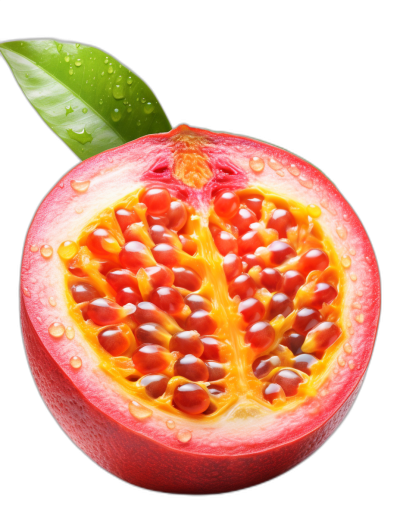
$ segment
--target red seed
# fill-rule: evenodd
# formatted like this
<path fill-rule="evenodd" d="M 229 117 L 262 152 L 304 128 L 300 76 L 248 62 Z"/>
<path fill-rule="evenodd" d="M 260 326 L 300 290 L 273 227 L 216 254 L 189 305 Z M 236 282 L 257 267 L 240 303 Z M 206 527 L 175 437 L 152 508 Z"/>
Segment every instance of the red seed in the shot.
<path fill-rule="evenodd" d="M 127 287 L 120 290 L 116 293 L 116 301 L 121 307 L 129 303 L 136 305 L 143 300 L 138 290 L 134 288 Z"/>
<path fill-rule="evenodd" d="M 161 225 L 157 224 L 158 225 L 153 225 L 150 229 L 150 234 L 152 239 L 155 244 L 165 243 L 170 245 L 174 247 L 178 239 L 177 235 L 169 229 Z"/>
<path fill-rule="evenodd" d="M 156 344 L 168 349 L 169 347 L 171 335 L 161 326 L 158 324 L 149 322 L 138 326 L 135 331 L 135 334 L 138 344 Z"/>
<path fill-rule="evenodd" d="M 298 334 L 305 335 L 322 320 L 322 316 L 317 310 L 308 308 L 303 308 L 298 311 L 294 321 L 293 328 Z"/>
<path fill-rule="evenodd" d="M 154 289 L 162 286 L 171 287 L 174 282 L 174 275 L 172 270 L 163 265 L 154 266 L 145 268 L 145 271 L 148 277 L 151 284 Z"/>
<path fill-rule="evenodd" d="M 182 296 L 176 289 L 169 287 L 160 287 L 153 291 L 150 296 L 150 302 L 154 304 L 162 310 L 170 314 L 171 315 L 175 315 L 181 312 L 185 304 Z"/>
<path fill-rule="evenodd" d="M 166 213 L 169 209 L 171 202 L 171 198 L 169 193 L 166 188 L 153 188 L 146 191 L 141 200 L 147 207 L 147 213 L 151 215 L 158 216 Z"/>
<path fill-rule="evenodd" d="M 279 292 L 274 294 L 270 302 L 269 309 L 269 319 L 272 319 L 278 315 L 282 315 L 286 317 L 293 311 L 294 307 L 292 300 L 285 294 Z"/>
<path fill-rule="evenodd" d="M 275 383 L 269 383 L 265 388 L 263 392 L 263 396 L 265 400 L 266 400 L 272 404 L 274 400 L 278 399 L 282 399 L 281 400 L 285 398 L 285 394 L 281 386 Z"/>
<path fill-rule="evenodd" d="M 134 223 L 140 222 L 140 218 L 139 217 L 136 213 L 135 211 L 129 211 L 125 209 L 121 208 L 117 210 L 116 209 L 115 213 L 117 220 L 122 232 L 125 232 L 128 226 Z"/>
<path fill-rule="evenodd" d="M 226 391 L 225 387 L 216 384 L 212 384 L 207 387 L 208 392 L 212 395 L 218 397 L 226 392 Z"/>
<path fill-rule="evenodd" d="M 311 330 L 307 336 L 306 340 L 312 339 L 313 345 L 313 350 L 316 352 L 320 352 L 328 348 L 340 337 L 341 333 L 340 329 L 335 323 L 329 322 L 322 322 Z"/>
<path fill-rule="evenodd" d="M 154 266 L 155 262 L 151 254 L 148 249 L 142 242 L 132 241 L 125 244 L 120 253 L 120 260 L 123 267 L 132 271 L 135 273 L 141 268 L 145 268 L 147 267 Z"/>
<path fill-rule="evenodd" d="M 244 273 L 235 278 L 230 284 L 228 289 L 230 298 L 234 298 L 235 296 L 239 296 L 241 300 L 243 300 L 253 296 L 257 290 L 257 286 L 253 278 L 248 275 Z"/>
<path fill-rule="evenodd" d="M 109 252 L 105 251 L 102 245 L 102 241 L 106 238 L 112 238 L 110 232 L 106 229 L 102 228 L 98 228 L 90 234 L 87 238 L 86 244 L 89 249 L 94 253 L 100 255 L 107 255 Z"/>
<path fill-rule="evenodd" d="M 259 321 L 249 326 L 246 331 L 245 338 L 246 343 L 250 344 L 253 349 L 259 350 L 263 350 L 268 348 L 273 342 L 275 338 L 275 332 L 273 328 L 268 321 Z"/>
<path fill-rule="evenodd" d="M 116 266 L 116 264 L 110 261 L 106 260 L 100 260 L 98 261 L 97 261 L 99 273 L 103 275 L 107 275 L 109 271 L 115 268 Z"/>
<path fill-rule="evenodd" d="M 251 254 L 255 252 L 257 248 L 262 247 L 264 243 L 259 233 L 255 230 L 251 230 L 239 237 L 238 243 L 239 255 L 243 257 L 243 256 L 247 254 Z"/>
<path fill-rule="evenodd" d="M 226 256 L 228 253 L 232 253 L 237 254 L 238 252 L 238 243 L 235 237 L 231 234 L 225 231 L 217 231 L 214 235 L 214 241 L 217 248 L 219 252 L 222 256 Z"/>
<path fill-rule="evenodd" d="M 256 359 L 253 363 L 252 368 L 255 376 L 260 379 L 266 376 L 275 368 L 279 367 L 281 363 L 280 358 L 276 356 L 265 355 Z"/>
<path fill-rule="evenodd" d="M 179 267 L 171 267 L 175 277 L 175 281 L 174 282 L 175 286 L 183 288 L 189 291 L 195 291 L 199 290 L 202 284 L 202 280 L 198 274 L 192 270 L 187 268 L 178 266 Z"/>
<path fill-rule="evenodd" d="M 316 364 L 319 360 L 313 356 L 309 354 L 301 354 L 295 358 L 294 367 L 296 369 L 305 373 L 309 375 L 311 374 L 312 366 Z"/>
<path fill-rule="evenodd" d="M 221 350 L 224 345 L 223 343 L 212 337 L 201 337 L 200 339 L 202 343 L 204 348 L 203 359 L 209 360 L 220 361 L 220 354 Z"/>
<path fill-rule="evenodd" d="M 196 242 L 193 241 L 189 235 L 181 234 L 183 235 L 179 235 L 179 239 L 181 242 L 183 251 L 192 256 L 197 252 L 197 246 Z"/>
<path fill-rule="evenodd" d="M 238 212 L 230 219 L 230 223 L 237 228 L 240 235 L 248 231 L 251 224 L 257 222 L 257 218 L 255 214 L 251 211 L 246 208 L 240 208 Z"/>
<path fill-rule="evenodd" d="M 260 256 L 257 256 L 251 253 L 249 253 L 242 256 L 242 260 L 243 264 L 247 264 L 247 267 L 243 266 L 245 272 L 256 266 L 260 266 L 262 268 L 266 267 L 264 262 Z"/>
<path fill-rule="evenodd" d="M 256 215 L 257 219 L 260 219 L 262 212 L 263 197 L 260 195 L 255 195 L 249 196 L 243 199 L 242 198 L 242 203 L 245 205 Z"/>
<path fill-rule="evenodd" d="M 138 284 L 137 280 L 134 274 L 130 271 L 126 269 L 114 269 L 109 271 L 106 276 L 106 280 L 111 287 L 116 291 L 120 290 L 127 287 L 133 288 L 137 288 Z"/>
<path fill-rule="evenodd" d="M 163 243 L 155 246 L 152 250 L 153 255 L 156 261 L 161 264 L 166 265 L 164 266 L 171 267 L 177 265 L 179 261 L 179 255 L 177 249 L 168 244 Z"/>
<path fill-rule="evenodd" d="M 224 271 L 227 281 L 229 282 L 238 276 L 242 273 L 242 262 L 239 256 L 233 253 L 229 253 L 224 257 L 223 266 Z"/>
<path fill-rule="evenodd" d="M 201 414 L 210 406 L 210 398 L 206 391 L 198 385 L 194 383 L 187 383 L 176 388 L 174 394 L 173 400 L 176 407 L 183 412 L 189 414 Z"/>
<path fill-rule="evenodd" d="M 116 303 L 110 300 L 103 298 L 99 298 L 91 301 L 88 305 L 87 310 L 87 314 L 88 318 L 92 320 L 95 324 L 103 326 L 108 325 L 116 324 L 122 321 L 126 316 L 126 312 Z"/>
<path fill-rule="evenodd" d="M 121 356 L 129 348 L 130 344 L 129 340 L 119 327 L 112 327 L 101 331 L 98 335 L 98 340 L 100 344 L 107 352 L 113 356 Z"/>
<path fill-rule="evenodd" d="M 315 270 L 324 271 L 329 265 L 329 259 L 327 254 L 323 250 L 317 249 L 311 249 L 301 256 L 299 262 L 299 268 L 305 276 L 312 271 Z"/>
<path fill-rule="evenodd" d="M 202 296 L 197 294 L 190 294 L 185 297 L 185 302 L 189 307 L 192 312 L 194 312 L 198 310 L 204 310 L 208 312 L 210 312 L 212 308 L 211 302 L 209 300 Z"/>
<path fill-rule="evenodd" d="M 261 283 L 266 289 L 268 289 L 271 293 L 276 291 L 281 288 L 283 282 L 282 275 L 276 270 L 272 268 L 265 268 L 261 273 L 260 277 Z"/>
<path fill-rule="evenodd" d="M 191 330 L 180 332 L 171 337 L 169 345 L 169 351 L 177 351 L 183 354 L 191 354 L 197 357 L 201 357 L 204 351 L 204 346 L 200 339 L 200 335 L 197 331 Z"/>
<path fill-rule="evenodd" d="M 174 369 L 174 375 L 183 377 L 196 382 L 201 381 L 207 381 L 209 376 L 207 366 L 203 361 L 191 354 L 188 354 L 183 357 L 179 359 L 175 362 Z"/>
<path fill-rule="evenodd" d="M 76 303 L 88 302 L 101 296 L 95 287 L 87 283 L 80 283 L 78 284 L 74 284 L 71 288 L 72 297 Z"/>
<path fill-rule="evenodd" d="M 274 267 L 280 265 L 287 260 L 296 256 L 296 253 L 292 247 L 288 244 L 282 241 L 278 240 L 273 242 L 267 247 L 268 257 L 269 263 Z"/>
<path fill-rule="evenodd" d="M 225 371 L 222 364 L 219 363 L 214 361 L 209 360 L 204 362 L 208 370 L 209 375 L 208 380 L 209 381 L 216 381 L 224 378 L 225 376 Z"/>
<path fill-rule="evenodd" d="M 182 202 L 178 201 L 172 201 L 170 205 L 169 209 L 167 213 L 168 222 L 168 226 L 171 230 L 178 231 L 182 229 L 186 223 L 187 219 L 187 211 L 185 207 Z"/>
<path fill-rule="evenodd" d="M 287 270 L 283 276 L 283 280 L 282 291 L 291 298 L 295 297 L 300 287 L 305 283 L 305 279 L 303 275 L 299 272 L 295 270 Z"/>
<path fill-rule="evenodd" d="M 217 215 L 223 218 L 228 219 L 232 218 L 239 210 L 240 202 L 239 196 L 234 192 L 224 191 L 219 193 L 216 197 L 214 201 L 214 209 Z"/>
<path fill-rule="evenodd" d="M 188 317 L 186 325 L 187 330 L 194 330 L 198 331 L 200 335 L 212 335 L 217 328 L 217 324 L 211 316 L 204 310 L 197 310 Z"/>
<path fill-rule="evenodd" d="M 163 395 L 167 387 L 169 381 L 168 377 L 162 374 L 149 374 L 141 379 L 141 384 L 145 389 L 146 392 L 151 398 L 156 399 Z"/>
<path fill-rule="evenodd" d="M 168 316 L 160 309 L 156 306 L 150 302 L 145 301 L 139 303 L 136 308 L 136 310 L 133 314 L 134 320 L 139 324 L 151 323 L 155 323 L 168 328 L 167 326 Z"/>
<path fill-rule="evenodd" d="M 293 216 L 289 211 L 282 209 L 275 209 L 272 213 L 271 217 L 268 221 L 267 228 L 275 229 L 278 232 L 279 238 L 287 238 L 287 230 L 292 227 L 296 226 L 296 222 Z"/>
<path fill-rule="evenodd" d="M 281 343 L 281 344 L 285 346 L 295 355 L 301 354 L 303 353 L 301 348 L 305 340 L 305 336 L 302 335 L 294 332 L 290 332 L 282 338 Z"/>
<path fill-rule="evenodd" d="M 155 225 L 161 225 L 166 227 L 168 224 L 168 218 L 166 214 L 159 216 L 155 216 L 149 215 L 147 212 L 146 216 L 147 222 L 150 228 L 151 227 Z"/>
<path fill-rule="evenodd" d="M 281 386 L 287 397 L 293 396 L 297 394 L 299 385 L 303 382 L 303 378 L 300 375 L 293 371 L 288 369 L 281 369 L 273 378 L 273 382 Z"/>
<path fill-rule="evenodd" d="M 265 314 L 265 309 L 262 303 L 258 300 L 254 298 L 248 298 L 247 300 L 241 301 L 238 308 L 238 312 L 242 315 L 242 317 L 247 324 L 250 324 L 262 320 Z"/>
<path fill-rule="evenodd" d="M 325 283 L 318 283 L 315 287 L 314 293 L 311 300 L 313 308 L 321 309 L 324 303 L 331 304 L 336 297 L 337 293 L 336 289 L 329 284 Z"/>
<path fill-rule="evenodd" d="M 168 367 L 169 363 L 168 358 L 169 354 L 168 350 L 159 345 L 149 344 L 143 344 L 136 349 L 132 357 L 133 364 L 138 371 L 143 374 L 158 373 L 163 371 Z"/>

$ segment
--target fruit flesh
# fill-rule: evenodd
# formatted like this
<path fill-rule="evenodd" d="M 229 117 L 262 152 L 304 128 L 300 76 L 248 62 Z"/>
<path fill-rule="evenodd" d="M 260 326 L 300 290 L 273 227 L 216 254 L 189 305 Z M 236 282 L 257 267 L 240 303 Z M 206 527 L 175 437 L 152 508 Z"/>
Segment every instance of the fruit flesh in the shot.
<path fill-rule="evenodd" d="M 32 224 L 26 242 L 21 273 L 23 331 L 31 367 L 41 392 L 54 415 L 73 440 L 97 462 L 118 476 L 142 486 L 176 492 L 219 492 L 250 485 L 277 475 L 302 460 L 320 445 L 338 425 L 350 407 L 358 391 L 371 354 L 379 315 L 379 276 L 372 248 L 359 220 L 335 187 L 315 168 L 303 160 L 279 148 L 248 139 L 181 128 L 168 134 L 143 139 L 85 162 L 68 174 L 43 202 Z M 189 203 L 202 215 L 214 189 L 245 189 L 261 185 L 278 198 L 295 199 L 320 220 L 322 230 L 330 238 L 339 257 L 350 256 L 351 262 L 344 270 L 343 312 L 344 336 L 317 382 L 318 393 L 293 406 L 287 402 L 283 407 L 259 407 L 252 399 L 242 398 L 219 416 L 181 417 L 155 407 L 152 419 L 145 422 L 134 419 L 127 408 L 132 395 L 106 372 L 99 369 L 99 358 L 95 347 L 89 348 L 87 338 L 71 317 L 65 299 L 64 271 L 55 252 L 49 260 L 30 250 L 36 246 L 49 245 L 57 251 L 62 235 L 74 242 L 96 216 L 136 189 L 151 185 L 162 186 L 166 183 L 172 196 Z M 49 335 L 48 327 L 59 319 L 76 331 L 72 342 L 65 336 L 56 340 Z M 78 196 L 70 186 L 71 180 L 88 180 L 92 182 L 87 195 Z M 95 269 L 104 274 L 119 265 L 101 258 L 92 270 L 92 277 L 96 277 Z M 248 166 L 252 157 L 262 157 L 266 167 L 257 173 Z M 182 443 L 176 436 L 181 427 L 193 432 L 190 442 Z M 207 351 L 218 359 L 218 346 L 209 339 L 203 341 Z M 72 354 L 82 358 L 82 368 L 76 371 L 69 363 Z M 48 306 L 47 300 L 56 294 L 58 307 Z M 175 418 L 176 428 L 172 430 L 165 425 L 169 418 Z M 145 461 L 152 471 L 150 477 L 140 466 Z M 97 289 L 106 286 L 99 275 L 95 283 Z M 210 394 L 218 393 L 218 385 L 208 386 Z M 117 452 L 113 441 L 120 441 Z M 343 240 L 343 225 L 348 233 Z M 84 423 L 80 417 L 84 411 Z"/>
<path fill-rule="evenodd" d="M 97 350 L 102 369 L 110 374 L 140 402 L 178 415 L 192 415 L 209 420 L 232 408 L 238 400 L 249 397 L 263 407 L 281 409 L 288 402 L 292 407 L 316 392 L 315 383 L 326 373 L 330 358 L 337 349 L 342 334 L 343 270 L 330 240 L 308 215 L 303 204 L 272 195 L 262 186 L 240 190 L 229 190 L 217 194 L 201 218 L 192 214 L 190 205 L 170 195 L 165 187 L 143 187 L 97 216 L 77 240 L 80 250 L 74 258 L 65 261 L 70 311 L 88 339 Z M 299 333 L 303 342 L 316 325 L 328 321 L 336 324 L 334 329 L 325 329 L 323 339 L 313 338 L 326 346 L 315 351 L 314 363 L 296 362 L 296 356 L 306 354 L 285 339 L 289 333 Z M 226 252 L 219 237 L 222 229 L 235 241 L 239 235 L 256 234 L 256 245 L 250 249 L 258 261 L 244 274 L 242 262 L 248 259 L 247 246 Z M 94 266 L 102 257 L 115 261 L 116 267 L 106 274 L 101 299 L 90 300 L 90 293 L 99 293 L 99 273 Z M 217 362 L 205 350 L 199 338 L 218 340 L 224 349 L 211 378 L 207 367 Z M 164 392 L 155 397 L 149 394 L 143 382 L 151 374 L 164 376 L 167 383 Z M 204 391 L 192 394 L 199 399 L 198 407 L 185 407 L 184 401 L 191 393 L 179 393 L 179 388 L 194 382 Z M 93 312 L 92 305 L 111 307 L 115 300 L 120 306 L 107 322 Z M 182 233 L 190 236 L 198 245 L 193 256 L 183 251 L 179 238 Z M 112 248 L 106 254 L 101 240 L 102 232 L 108 241 L 112 237 L 119 245 L 119 259 Z M 281 390 L 276 396 L 265 391 L 278 378 Z M 224 391 L 216 396 L 206 390 L 212 380 Z M 149 282 L 151 274 L 161 267 L 162 276 L 156 282 Z M 263 364 L 264 370 L 255 370 L 259 360 L 273 358 L 274 363 Z M 195 341 L 184 343 L 177 341 L 186 334 L 192 334 Z M 78 269 L 88 277 L 76 279 L 71 271 Z M 117 324 L 122 324 L 133 333 L 124 336 Z M 89 302 L 82 315 L 81 299 Z M 111 331 L 104 327 L 99 334 L 99 326 L 112 324 Z M 137 304 L 136 310 L 131 310 L 128 303 Z M 133 219 L 134 223 L 127 225 L 126 219 Z M 104 350 L 104 336 L 109 340 Z M 82 264 L 82 254 L 88 259 Z"/>

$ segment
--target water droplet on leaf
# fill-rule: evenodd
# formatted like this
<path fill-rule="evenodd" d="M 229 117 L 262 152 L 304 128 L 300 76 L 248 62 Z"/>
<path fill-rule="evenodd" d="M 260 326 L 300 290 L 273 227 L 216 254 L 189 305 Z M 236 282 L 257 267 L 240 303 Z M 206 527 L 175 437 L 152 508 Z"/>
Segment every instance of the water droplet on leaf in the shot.
<path fill-rule="evenodd" d="M 80 67 L 82 65 L 82 61 L 79 59 L 78 58 L 75 62 L 75 66 Z"/>
<path fill-rule="evenodd" d="M 82 111 L 85 115 L 88 111 L 88 109 L 87 108 L 83 108 Z"/>
<path fill-rule="evenodd" d="M 122 113 L 121 112 L 118 108 L 114 108 L 111 113 L 111 117 L 114 122 L 118 122 L 121 118 Z"/>
<path fill-rule="evenodd" d="M 144 110 L 145 114 L 151 114 L 153 112 L 154 108 L 154 104 L 150 102 L 149 102 L 144 106 Z"/>
<path fill-rule="evenodd" d="M 93 140 L 93 136 L 84 129 L 80 131 L 76 132 L 71 129 L 67 129 L 68 136 L 72 139 L 77 141 L 81 143 L 81 144 L 85 144 L 92 141 Z"/>

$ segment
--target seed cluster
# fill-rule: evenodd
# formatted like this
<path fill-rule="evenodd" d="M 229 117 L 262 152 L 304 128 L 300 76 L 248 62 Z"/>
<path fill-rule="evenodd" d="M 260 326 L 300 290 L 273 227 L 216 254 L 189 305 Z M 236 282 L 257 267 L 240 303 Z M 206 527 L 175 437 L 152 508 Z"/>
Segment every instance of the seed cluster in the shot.
<path fill-rule="evenodd" d="M 309 218 L 306 209 L 286 203 L 283 199 L 250 190 L 221 192 L 214 198 L 206 225 L 188 204 L 171 197 L 166 187 L 143 189 L 113 209 L 106 209 L 81 235 L 78 251 L 73 258 L 61 255 L 68 268 L 68 287 L 72 303 L 71 308 L 85 333 L 93 340 L 102 353 L 102 367 L 130 390 L 138 400 L 152 403 L 163 409 L 190 415 L 218 415 L 244 394 L 268 406 L 277 406 L 291 397 L 298 395 L 321 364 L 325 353 L 339 337 L 340 300 L 337 267 L 332 267 L 322 231 Z"/>

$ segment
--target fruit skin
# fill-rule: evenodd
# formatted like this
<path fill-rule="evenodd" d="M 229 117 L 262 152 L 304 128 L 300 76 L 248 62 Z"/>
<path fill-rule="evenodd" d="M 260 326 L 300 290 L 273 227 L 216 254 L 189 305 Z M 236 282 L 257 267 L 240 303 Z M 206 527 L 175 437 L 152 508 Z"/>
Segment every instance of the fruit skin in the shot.
<path fill-rule="evenodd" d="M 335 207 L 343 205 L 343 211 L 350 217 L 351 229 L 357 237 L 359 255 L 369 256 L 368 273 L 361 266 L 354 270 L 370 282 L 363 286 L 369 298 L 365 303 L 365 314 L 369 327 L 360 328 L 359 339 L 353 339 L 354 369 L 345 368 L 329 379 L 330 391 L 319 401 L 310 399 L 290 413 L 276 414 L 272 430 L 239 424 L 231 428 L 219 431 L 209 440 L 201 426 L 197 428 L 193 422 L 177 419 L 177 428 L 188 428 L 193 431 L 193 439 L 187 444 L 179 443 L 175 436 L 153 418 L 143 422 L 120 412 L 121 404 L 127 406 L 128 400 L 121 399 L 116 406 L 102 399 L 94 380 L 85 381 L 84 365 L 78 373 L 71 368 L 63 352 L 65 340 L 50 340 L 46 331 L 49 322 L 38 325 L 36 319 L 43 309 L 34 297 L 21 291 L 21 313 L 22 329 L 30 366 L 40 392 L 53 415 L 70 438 L 97 463 L 124 480 L 149 489 L 180 493 L 213 493 L 229 491 L 253 485 L 276 476 L 296 465 L 320 447 L 341 422 L 351 407 L 359 390 L 371 355 L 379 318 L 380 298 L 379 274 L 371 246 L 355 214 L 336 189 L 320 172 L 304 161 L 277 148 L 248 139 L 195 130 L 195 134 L 203 134 L 223 146 L 239 141 L 245 146 L 268 150 L 276 158 L 283 155 L 307 172 L 323 181 L 324 190 Z M 29 279 L 38 262 L 38 279 L 49 263 L 30 253 L 29 248 L 41 234 L 43 219 L 51 214 L 52 205 L 63 206 L 69 199 L 69 180 L 74 179 L 83 180 L 87 174 L 92 177 L 101 170 L 108 155 L 127 160 L 129 151 L 146 143 L 157 142 L 158 138 L 165 139 L 177 134 L 176 130 L 164 135 L 155 135 L 126 145 L 86 161 L 64 177 L 62 190 L 57 186 L 43 202 L 28 234 L 22 264 L 22 288 L 29 284 Z M 174 184 L 173 194 L 195 200 L 195 195 L 179 184 Z M 235 188 L 247 187 L 246 178 L 240 176 L 226 183 Z M 67 224 L 57 229 L 60 234 L 69 228 Z M 128 193 L 126 186 L 120 194 Z"/>

